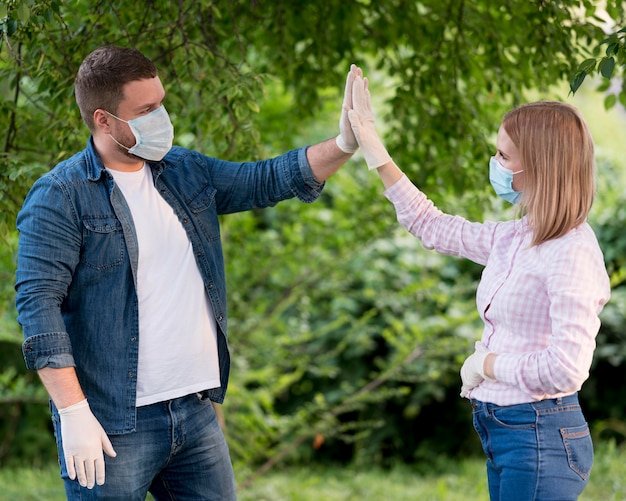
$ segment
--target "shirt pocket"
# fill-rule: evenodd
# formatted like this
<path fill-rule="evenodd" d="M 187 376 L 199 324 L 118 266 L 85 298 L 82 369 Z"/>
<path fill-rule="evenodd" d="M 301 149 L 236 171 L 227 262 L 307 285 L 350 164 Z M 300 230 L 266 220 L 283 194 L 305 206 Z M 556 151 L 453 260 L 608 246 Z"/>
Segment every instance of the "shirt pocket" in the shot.
<path fill-rule="evenodd" d="M 119 266 L 124 262 L 125 250 L 125 246 L 122 226 L 119 220 L 113 216 L 94 216 L 83 218 L 83 246 L 80 260 L 82 264 L 96 270 L 102 271 Z"/>
<path fill-rule="evenodd" d="M 213 186 L 207 186 L 201 191 L 187 202 L 187 206 L 191 214 L 195 220 L 199 229 L 206 238 L 210 241 L 218 240 L 220 236 L 216 205 L 215 199 L 217 191 Z"/>

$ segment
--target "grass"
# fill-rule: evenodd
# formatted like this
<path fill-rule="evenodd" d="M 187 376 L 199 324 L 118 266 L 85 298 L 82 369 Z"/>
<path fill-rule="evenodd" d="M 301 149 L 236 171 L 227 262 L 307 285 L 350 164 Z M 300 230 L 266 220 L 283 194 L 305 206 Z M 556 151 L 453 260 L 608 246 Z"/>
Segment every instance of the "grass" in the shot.
<path fill-rule="evenodd" d="M 355 466 L 349 466 L 342 468 L 324 468 L 320 466 L 309 468 L 294 468 L 262 478 L 248 490 L 244 490 L 239 493 L 239 501 L 348 501 L 385 500 L 456 501 L 460 499 L 478 501 L 488 501 L 487 486 L 483 460 L 466 460 L 456 463 L 450 463 L 450 471 L 435 475 L 420 475 L 407 465 L 398 466 L 388 471 L 376 468 L 359 468 Z"/>
<path fill-rule="evenodd" d="M 342 467 L 327 467 L 319 466 L 279 469 L 272 470 L 239 493 L 239 501 L 355 501 L 382 500 L 389 501 L 415 499 L 422 501 L 488 501 L 486 478 L 483 459 L 447 460 L 443 473 L 424 474 L 407 465 L 400 465 L 388 471 L 374 467 L 360 468 L 353 465 Z M 63 501 L 65 497 L 56 466 L 39 469 L 0 469 L 0 501 Z M 602 443 L 597 447 L 594 467 L 589 484 L 579 501 L 620 501 L 626 499 L 626 447 L 619 448 L 610 443 Z M 236 472 L 241 481 L 246 477 L 246 472 Z"/>

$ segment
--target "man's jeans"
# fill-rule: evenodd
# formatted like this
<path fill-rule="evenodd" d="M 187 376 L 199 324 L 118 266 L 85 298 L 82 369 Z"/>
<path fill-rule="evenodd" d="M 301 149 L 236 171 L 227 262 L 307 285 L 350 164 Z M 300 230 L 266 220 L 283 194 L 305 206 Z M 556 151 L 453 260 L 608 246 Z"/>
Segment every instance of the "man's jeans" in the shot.
<path fill-rule="evenodd" d="M 108 500 L 145 501 L 148 490 L 157 501 L 172 500 L 212 500 L 231 501 L 236 499 L 234 476 L 228 448 L 210 400 L 197 394 L 187 396 L 137 409 L 137 430 L 133 433 L 109 436 L 117 455 L 114 459 L 105 455 L 106 477 L 104 486 L 96 486 L 91 490 L 81 487 L 77 481 L 68 479 L 62 449 L 60 453 L 61 470 L 68 500 Z"/>
<path fill-rule="evenodd" d="M 473 422 L 487 457 L 487 468 L 490 497 L 492 501 L 543 501 L 554 500 L 565 501 L 576 500 L 587 484 L 594 456 L 589 429 L 579 405 L 577 394 L 566 397 L 510 406 L 499 406 L 472 400 Z"/>

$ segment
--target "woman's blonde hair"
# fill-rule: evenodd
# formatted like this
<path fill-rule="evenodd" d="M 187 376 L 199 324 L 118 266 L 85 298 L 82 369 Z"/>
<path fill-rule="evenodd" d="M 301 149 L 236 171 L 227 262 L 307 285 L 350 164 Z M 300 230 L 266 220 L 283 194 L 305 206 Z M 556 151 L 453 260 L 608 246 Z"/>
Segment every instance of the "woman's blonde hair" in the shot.
<path fill-rule="evenodd" d="M 503 118 L 502 126 L 518 149 L 524 178 L 524 185 L 521 202 L 522 210 L 527 214 L 533 233 L 532 245 L 536 245 L 561 236 L 585 221 L 592 205 L 595 189 L 594 145 L 590 132 L 581 114 L 572 106 L 561 102 L 541 101 L 522 105 L 509 111 Z"/>

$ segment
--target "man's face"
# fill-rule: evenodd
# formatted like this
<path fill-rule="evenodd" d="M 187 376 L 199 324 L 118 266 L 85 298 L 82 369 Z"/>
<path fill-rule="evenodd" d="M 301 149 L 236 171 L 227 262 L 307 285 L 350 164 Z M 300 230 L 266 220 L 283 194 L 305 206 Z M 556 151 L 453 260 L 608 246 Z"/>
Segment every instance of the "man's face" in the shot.
<path fill-rule="evenodd" d="M 118 106 L 116 116 L 121 119 L 120 121 L 109 115 L 107 122 L 110 128 L 109 134 L 113 136 L 115 140 L 123 145 L 127 148 L 133 147 L 136 142 L 135 138 L 128 124 L 122 121 L 121 120 L 130 121 L 131 120 L 147 114 L 162 105 L 165 95 L 165 91 L 158 76 L 151 79 L 138 80 L 127 83 L 123 88 L 124 97 Z M 134 159 L 138 158 L 119 145 L 110 137 L 111 147 L 118 152 L 126 156 Z"/>

